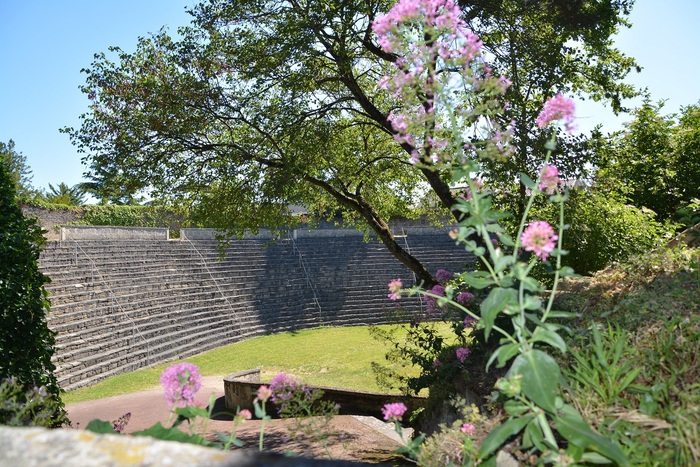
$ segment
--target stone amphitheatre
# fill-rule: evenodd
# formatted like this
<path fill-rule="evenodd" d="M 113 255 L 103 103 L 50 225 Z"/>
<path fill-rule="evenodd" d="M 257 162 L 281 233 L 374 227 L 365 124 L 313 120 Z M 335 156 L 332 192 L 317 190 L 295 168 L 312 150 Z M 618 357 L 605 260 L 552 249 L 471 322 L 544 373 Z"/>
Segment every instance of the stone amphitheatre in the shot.
<path fill-rule="evenodd" d="M 49 327 L 57 332 L 55 362 L 57 366 L 56 375 L 62 388 L 69 390 L 92 384 L 110 376 L 189 356 L 221 346 L 264 334 L 329 325 L 363 325 L 389 322 L 399 312 L 411 314 L 422 312 L 419 298 L 406 298 L 397 303 L 387 300 L 387 283 L 398 276 L 410 282 L 413 275 L 375 239 L 365 240 L 361 232 L 328 226 L 314 230 L 302 229 L 288 231 L 273 241 L 269 232 L 232 239 L 222 258 L 213 230 L 183 228 L 178 239 L 168 239 L 168 229 L 70 226 L 61 228 L 59 239 L 48 241 L 40 257 L 40 269 L 53 280 L 45 287 L 50 295 Z M 401 235 L 403 244 L 433 272 L 439 268 L 459 271 L 471 258 L 447 236 L 447 230 L 408 223 L 392 226 Z"/>

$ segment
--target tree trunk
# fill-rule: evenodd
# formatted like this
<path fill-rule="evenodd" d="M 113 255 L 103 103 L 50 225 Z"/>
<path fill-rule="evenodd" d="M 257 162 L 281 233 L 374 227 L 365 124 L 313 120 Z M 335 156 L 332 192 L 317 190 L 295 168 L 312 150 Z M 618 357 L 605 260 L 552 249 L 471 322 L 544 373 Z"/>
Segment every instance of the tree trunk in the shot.
<path fill-rule="evenodd" d="M 398 244 L 391 231 L 388 225 L 370 205 L 357 193 L 353 194 L 348 192 L 343 193 L 326 182 L 307 175 L 303 178 L 308 182 L 322 189 L 332 195 L 341 205 L 351 209 L 360 214 L 386 247 L 398 260 L 412 271 L 416 277 L 416 285 L 421 285 L 425 288 L 430 288 L 438 283 L 428 270 L 423 266 L 421 262 Z"/>

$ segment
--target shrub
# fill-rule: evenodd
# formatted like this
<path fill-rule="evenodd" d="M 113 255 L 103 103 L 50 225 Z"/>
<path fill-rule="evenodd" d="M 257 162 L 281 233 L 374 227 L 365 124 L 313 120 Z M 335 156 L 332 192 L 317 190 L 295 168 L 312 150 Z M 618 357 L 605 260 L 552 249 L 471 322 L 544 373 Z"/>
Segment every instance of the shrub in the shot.
<path fill-rule="evenodd" d="M 0 164 L 0 353 L 3 357 L 0 361 L 0 378 L 7 379 L 12 378 L 22 393 L 36 387 L 44 387 L 53 402 L 45 407 L 54 407 L 51 424 L 57 426 L 67 420 L 60 398 L 58 383 L 53 373 L 55 367 L 51 360 L 54 350 L 54 334 L 48 327 L 46 319 L 49 303 L 44 286 L 50 280 L 38 270 L 38 260 L 43 239 L 42 232 L 35 220 L 25 218 L 15 199 L 14 184 L 4 164 Z M 16 402 L 23 400 L 15 391 L 11 391 Z"/>
<path fill-rule="evenodd" d="M 0 382 L 0 424 L 19 427 L 30 426 L 52 427 L 57 425 L 56 414 L 62 412 L 61 401 L 48 394 L 45 387 L 33 387 L 27 388 L 13 379 L 5 379 Z"/>
<path fill-rule="evenodd" d="M 562 257 L 562 264 L 571 267 L 578 273 L 587 275 L 602 269 L 614 261 L 619 262 L 624 261 L 633 256 L 650 250 L 660 245 L 664 239 L 672 233 L 673 226 L 656 221 L 653 212 L 626 204 L 622 199 L 595 189 L 575 189 L 570 192 L 565 221 L 569 227 L 564 237 L 563 248 L 568 251 L 568 255 Z M 555 224 L 559 214 L 556 205 L 551 203 L 533 211 L 533 218 L 539 218 Z"/>

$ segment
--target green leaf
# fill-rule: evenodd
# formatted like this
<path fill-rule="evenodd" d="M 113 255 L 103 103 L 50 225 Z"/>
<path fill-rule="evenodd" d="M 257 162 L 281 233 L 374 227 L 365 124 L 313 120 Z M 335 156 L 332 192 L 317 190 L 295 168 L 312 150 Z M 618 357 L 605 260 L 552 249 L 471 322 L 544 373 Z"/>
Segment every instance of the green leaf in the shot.
<path fill-rule="evenodd" d="M 531 190 L 535 189 L 536 185 L 534 181 L 526 174 L 521 172 L 520 175 L 519 173 L 521 183 Z"/>
<path fill-rule="evenodd" d="M 504 270 L 509 266 L 515 262 L 515 260 L 512 256 L 509 255 L 505 256 L 499 256 L 494 263 L 494 272 L 498 273 Z"/>
<path fill-rule="evenodd" d="M 498 233 L 503 233 L 505 230 L 500 224 L 494 223 L 490 224 L 486 224 L 485 228 L 487 232 Z"/>
<path fill-rule="evenodd" d="M 178 416 L 183 418 L 187 420 L 192 420 L 196 418 L 196 417 L 209 418 L 209 412 L 201 407 L 191 406 L 186 406 L 184 407 L 178 407 L 175 411 Z"/>
<path fill-rule="evenodd" d="M 511 235 L 506 234 L 502 234 L 498 236 L 499 241 L 504 245 L 508 247 L 510 247 L 514 246 L 514 242 Z"/>
<path fill-rule="evenodd" d="M 502 368 L 511 358 L 517 354 L 520 346 L 518 343 L 512 343 L 500 346 L 493 352 L 488 361 L 486 367 L 487 371 L 494 360 L 498 359 L 498 363 L 497 368 Z"/>
<path fill-rule="evenodd" d="M 514 289 L 506 289 L 498 287 L 493 289 L 492 289 L 487 297 L 482 303 L 480 308 L 481 312 L 481 316 L 485 327 L 485 335 L 487 339 L 493 327 L 495 320 L 499 313 L 503 311 L 506 306 L 517 306 L 517 291 Z"/>
<path fill-rule="evenodd" d="M 112 423 L 105 421 L 94 419 L 89 422 L 84 430 L 90 431 L 94 433 L 101 434 L 115 434 L 116 432 L 113 427 Z"/>
<path fill-rule="evenodd" d="M 549 315 L 549 318 L 576 318 L 580 316 L 578 313 L 559 311 L 550 311 Z"/>
<path fill-rule="evenodd" d="M 542 305 L 542 300 L 536 296 L 530 295 L 525 295 L 523 302 L 523 308 L 530 310 L 539 310 Z"/>
<path fill-rule="evenodd" d="M 481 444 L 479 450 L 479 458 L 482 459 L 490 455 L 504 444 L 508 438 L 518 433 L 529 423 L 534 419 L 534 415 L 533 414 L 523 417 L 510 419 L 501 425 L 492 430 L 491 431 Z"/>
<path fill-rule="evenodd" d="M 556 348 L 562 352 L 562 353 L 566 353 L 567 349 L 567 345 L 561 336 L 555 332 L 543 327 L 537 327 L 533 335 L 531 340 L 535 342 L 544 342 Z"/>
<path fill-rule="evenodd" d="M 586 423 L 578 412 L 571 406 L 566 405 L 561 409 L 562 415 L 553 418 L 556 424 L 557 431 L 569 442 L 584 449 L 596 452 L 622 466 L 630 466 L 629 462 L 620 447 L 610 441 L 592 430 L 592 428 Z"/>
<path fill-rule="evenodd" d="M 559 366 L 553 358 L 544 352 L 537 349 L 533 349 L 521 354 L 517 356 L 508 373 L 510 375 L 522 375 L 522 393 L 540 407 L 551 413 L 556 413 L 556 408 L 555 400 L 559 391 L 559 386 L 560 370 Z"/>
<path fill-rule="evenodd" d="M 581 455 L 580 461 L 593 464 L 610 464 L 611 460 L 604 456 L 595 452 L 588 452 Z"/>
<path fill-rule="evenodd" d="M 526 405 L 521 402 L 514 399 L 508 399 L 504 404 L 504 409 L 508 415 L 514 416 L 518 416 L 522 415 L 527 412 L 530 408 Z"/>
<path fill-rule="evenodd" d="M 469 286 L 476 289 L 482 289 L 490 286 L 494 284 L 493 280 L 489 274 L 483 271 L 477 271 L 463 274 L 461 278 Z"/>
<path fill-rule="evenodd" d="M 515 356 L 518 352 L 520 347 L 520 343 L 513 343 L 501 347 L 502 351 L 500 353 L 499 351 L 497 368 L 503 368 L 509 360 Z"/>
<path fill-rule="evenodd" d="M 523 433 L 523 438 L 522 445 L 525 449 L 534 446 L 543 453 L 549 449 L 544 443 L 544 435 L 538 423 L 534 421 L 527 425 Z"/>
<path fill-rule="evenodd" d="M 561 278 L 566 277 L 580 277 L 580 275 L 576 274 L 573 268 L 572 268 L 568 266 L 563 266 L 559 271 L 559 275 Z"/>

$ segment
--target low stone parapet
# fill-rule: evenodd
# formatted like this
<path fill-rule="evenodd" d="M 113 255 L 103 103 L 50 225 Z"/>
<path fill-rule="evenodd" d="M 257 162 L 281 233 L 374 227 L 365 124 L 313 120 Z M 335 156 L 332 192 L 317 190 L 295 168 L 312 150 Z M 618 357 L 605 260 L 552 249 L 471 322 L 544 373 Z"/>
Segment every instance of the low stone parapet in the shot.
<path fill-rule="evenodd" d="M 310 386 L 311 389 L 321 389 L 324 393 L 324 400 L 332 401 L 340 406 L 339 415 L 361 415 L 382 418 L 381 408 L 387 403 L 396 402 L 403 402 L 407 407 L 409 412 L 413 412 L 418 409 L 427 407 L 427 398 L 360 391 L 329 387 L 317 386 Z M 225 407 L 233 412 L 242 409 L 254 410 L 253 401 L 261 384 L 259 368 L 228 375 L 224 378 Z M 273 411 L 271 404 L 268 408 Z"/>
<path fill-rule="evenodd" d="M 0 426 L 0 465 L 5 466 L 40 467 L 88 467 L 121 466 L 158 467 L 164 466 L 215 467 L 242 467 L 271 466 L 308 467 L 344 467 L 362 465 L 354 462 L 289 457 L 278 454 L 248 450 L 227 451 L 170 441 L 163 441 L 145 437 L 93 433 L 81 430 L 68 429 L 20 428 Z"/>
<path fill-rule="evenodd" d="M 169 230 L 164 228 L 128 227 L 106 226 L 62 226 L 60 233 L 60 241 L 74 240 L 78 241 L 83 240 L 107 240 L 111 241 L 116 240 L 169 240 Z"/>

